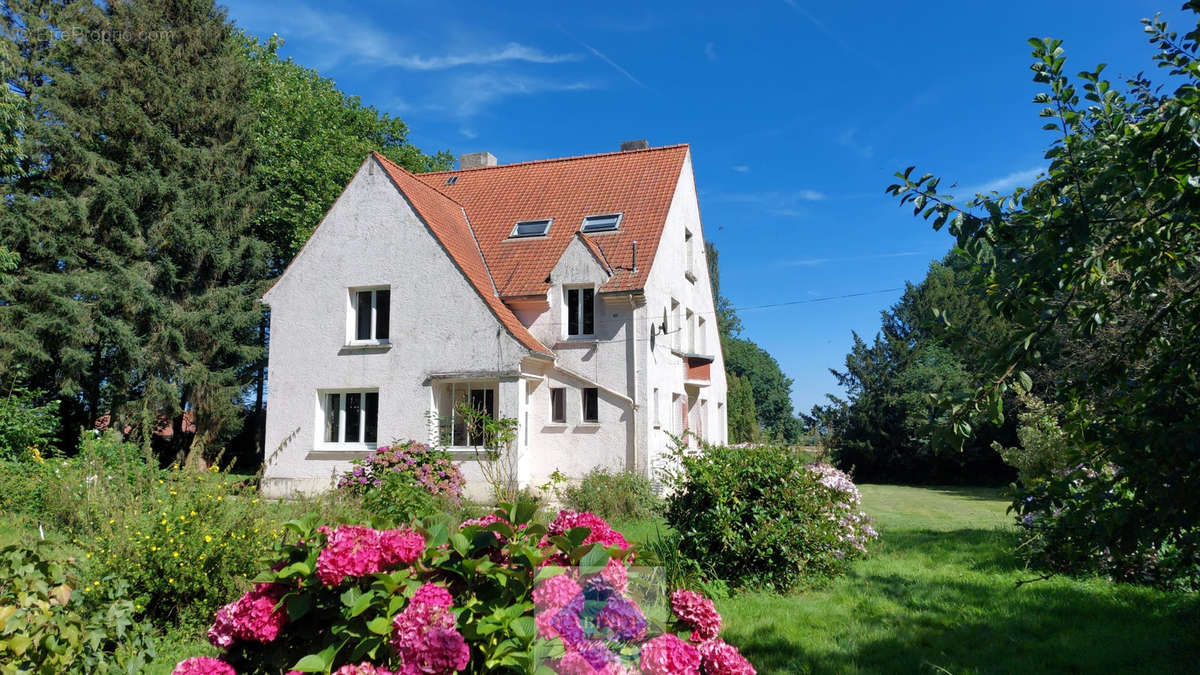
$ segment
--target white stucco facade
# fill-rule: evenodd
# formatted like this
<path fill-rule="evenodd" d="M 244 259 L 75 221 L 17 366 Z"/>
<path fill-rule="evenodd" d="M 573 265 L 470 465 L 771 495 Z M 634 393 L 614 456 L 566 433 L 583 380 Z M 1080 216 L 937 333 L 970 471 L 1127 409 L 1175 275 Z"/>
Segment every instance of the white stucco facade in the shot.
<path fill-rule="evenodd" d="M 712 443 L 726 443 L 726 382 L 704 252 L 704 242 L 689 150 L 680 173 L 643 289 L 598 293 L 613 271 L 581 238 L 606 234 L 575 235 L 551 271 L 546 295 L 505 299 L 513 314 L 554 356 L 535 352 L 505 328 L 432 231 L 420 212 L 372 157 L 365 162 L 281 279 L 265 296 L 271 315 L 264 493 L 275 495 L 326 490 L 351 460 L 393 440 L 412 439 L 454 445 L 444 417 L 451 397 L 491 390 L 497 415 L 518 420 L 517 478 L 523 487 L 544 484 L 555 470 L 577 479 L 596 467 L 653 474 L 654 465 L 685 425 Z M 326 405 L 330 393 L 378 394 L 377 433 L 375 442 L 329 442 Z M 354 344 L 353 293 L 366 289 L 390 289 L 390 331 L 386 344 Z M 566 288 L 594 289 L 594 331 L 587 337 L 567 336 Z M 463 447 L 455 455 L 467 477 L 470 497 L 488 498 L 475 461 Z M 596 389 L 597 419 L 584 421 L 584 389 Z M 563 389 L 565 420 L 552 420 L 551 390 Z M 688 375 L 687 364 L 708 364 L 706 376 Z"/>

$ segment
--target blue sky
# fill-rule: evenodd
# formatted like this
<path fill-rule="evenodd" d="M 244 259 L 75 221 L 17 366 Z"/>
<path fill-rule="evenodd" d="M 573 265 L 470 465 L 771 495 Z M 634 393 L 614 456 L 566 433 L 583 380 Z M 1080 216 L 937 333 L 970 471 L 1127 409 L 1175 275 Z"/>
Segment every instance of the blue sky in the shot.
<path fill-rule="evenodd" d="M 1176 0 L 898 3 L 780 1 L 729 3 L 562 3 L 258 2 L 238 0 L 227 4 L 236 24 L 261 38 L 277 32 L 286 41 L 281 53 L 334 79 L 341 89 L 409 123 L 412 142 L 426 150 L 491 151 L 502 163 L 616 150 L 621 140 L 645 138 L 653 145 L 691 143 L 706 236 L 719 247 L 723 292 L 739 308 L 893 289 L 922 279 L 929 263 L 949 250 L 949 235 L 934 232 L 883 192 L 894 172 L 912 164 L 959 183 L 962 193 L 1027 184 L 1044 165 L 1042 154 L 1050 139 L 1029 100 L 1038 90 L 1030 78 L 1028 37 L 1063 38 L 1071 73 L 1106 62 L 1109 77 L 1154 71 L 1140 19 L 1160 11 L 1179 30 L 1189 25 Z M 879 312 L 898 299 L 900 290 L 741 312 L 746 337 L 768 349 L 794 381 L 793 399 L 801 412 L 838 390 L 828 368 L 842 366 L 854 330 L 869 338 L 879 329 Z"/>

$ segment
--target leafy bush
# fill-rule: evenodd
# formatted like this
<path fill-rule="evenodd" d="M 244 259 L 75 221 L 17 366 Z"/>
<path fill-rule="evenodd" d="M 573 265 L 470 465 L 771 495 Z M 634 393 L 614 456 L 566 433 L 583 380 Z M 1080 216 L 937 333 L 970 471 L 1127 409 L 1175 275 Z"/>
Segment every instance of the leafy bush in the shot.
<path fill-rule="evenodd" d="M 445 450 L 414 441 L 405 441 L 382 447 L 366 458 L 353 460 L 354 467 L 339 479 L 338 488 L 343 491 L 360 496 L 366 509 L 395 523 L 407 522 L 417 516 L 443 510 L 444 505 L 460 505 L 464 478 Z"/>
<path fill-rule="evenodd" d="M 0 378 L 0 383 L 7 383 L 6 389 L 0 397 L 0 460 L 15 460 L 28 458 L 31 454 L 44 455 L 49 454 L 54 445 L 59 427 L 58 401 L 41 402 L 46 397 L 40 392 L 32 390 L 17 382 L 19 375 Z"/>
<path fill-rule="evenodd" d="M 629 471 L 613 472 L 600 468 L 589 472 L 577 486 L 569 486 L 564 489 L 565 504 L 568 508 L 578 511 L 589 511 L 611 520 L 651 518 L 661 512 L 662 502 L 656 495 L 649 479 L 639 474 Z"/>
<path fill-rule="evenodd" d="M 1061 406 L 1047 403 L 1032 395 L 1024 394 L 1018 398 L 1025 409 L 1018 415 L 1019 425 L 1017 429 L 1018 447 L 1005 447 L 993 441 L 993 447 L 1009 465 L 1017 470 L 1019 483 L 1030 488 L 1040 481 L 1047 480 L 1077 464 L 1081 454 L 1074 449 L 1069 436 L 1060 423 Z"/>
<path fill-rule="evenodd" d="M 865 542 L 876 535 L 859 509 L 857 491 L 847 477 L 831 467 L 810 467 L 796 454 L 785 448 L 761 447 L 742 449 L 707 447 L 699 457 L 677 453 L 678 471 L 669 476 L 672 492 L 667 502 L 666 519 L 673 529 L 680 534 L 679 551 L 734 586 L 787 590 L 806 580 L 838 574 L 848 559 L 865 551 Z"/>
<path fill-rule="evenodd" d="M 0 549 L 0 673 L 110 673 L 140 672 L 154 654 L 147 633 L 134 620 L 134 603 L 128 598 L 128 586 L 120 579 L 108 577 L 83 586 L 76 570 L 47 549 L 43 542 L 36 542 L 31 546 L 7 546 Z"/>
<path fill-rule="evenodd" d="M 356 526 L 329 529 L 310 517 L 288 524 L 290 540 L 280 548 L 278 563 L 255 578 L 256 588 L 218 611 L 209 639 L 224 650 L 221 662 L 190 660 L 179 664 L 176 674 L 199 672 L 279 673 L 290 668 L 299 672 L 377 673 L 592 672 L 591 663 L 608 663 L 649 673 L 754 673 L 748 662 L 718 637 L 722 620 L 710 601 L 695 593 L 680 590 L 670 596 L 670 616 L 643 611 L 634 597 L 637 577 L 628 569 L 636 551 L 602 519 L 592 514 L 563 511 L 549 525 L 534 521 L 535 506 L 522 502 L 457 526 L 444 519 L 426 519 L 418 529 L 380 530 Z"/>

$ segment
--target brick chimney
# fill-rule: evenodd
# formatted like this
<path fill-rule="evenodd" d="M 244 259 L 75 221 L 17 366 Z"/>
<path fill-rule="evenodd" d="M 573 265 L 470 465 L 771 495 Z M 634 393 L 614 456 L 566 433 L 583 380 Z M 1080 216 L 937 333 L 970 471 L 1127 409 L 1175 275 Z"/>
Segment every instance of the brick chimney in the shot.
<path fill-rule="evenodd" d="M 498 166 L 498 159 L 489 152 L 477 152 L 475 153 L 466 153 L 459 156 L 459 169 L 463 170 L 481 167 Z"/>
<path fill-rule="evenodd" d="M 637 150 L 644 150 L 649 148 L 649 144 L 647 140 L 643 139 L 639 139 L 637 140 L 623 141 L 620 145 L 620 151 L 623 152 Z"/>

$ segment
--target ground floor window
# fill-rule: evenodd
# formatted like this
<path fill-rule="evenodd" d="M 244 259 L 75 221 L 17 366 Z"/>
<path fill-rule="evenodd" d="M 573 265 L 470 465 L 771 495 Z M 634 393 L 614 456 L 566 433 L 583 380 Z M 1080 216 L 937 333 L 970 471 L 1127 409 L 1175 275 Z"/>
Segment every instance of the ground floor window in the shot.
<path fill-rule="evenodd" d="M 566 389 L 562 387 L 550 388 L 551 410 L 551 422 L 557 424 L 566 424 Z"/>
<path fill-rule="evenodd" d="M 378 438 L 378 423 L 379 395 L 377 391 L 336 391 L 321 394 L 322 414 L 324 420 L 323 441 L 329 444 L 357 444 L 376 445 Z"/>
<path fill-rule="evenodd" d="M 481 429 L 471 427 L 462 413 L 462 407 L 466 406 L 491 418 L 496 418 L 496 405 L 497 387 L 495 383 L 452 382 L 441 384 L 437 397 L 437 411 L 439 422 L 439 441 L 444 445 L 454 447 L 476 447 L 486 445 L 486 439 Z"/>
<path fill-rule="evenodd" d="M 589 423 L 596 423 L 599 421 L 598 412 L 598 389 L 593 387 L 582 389 L 582 399 L 583 421 Z"/>

